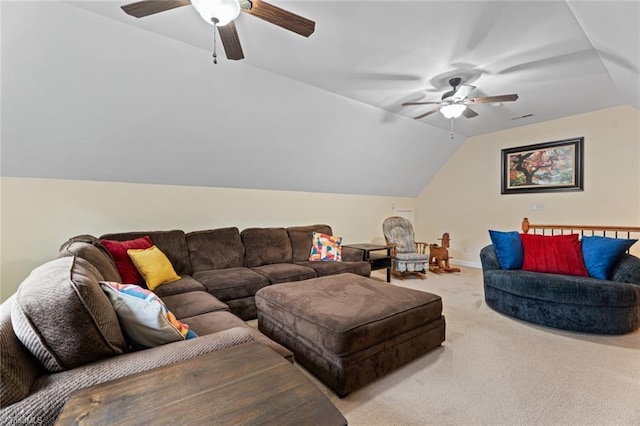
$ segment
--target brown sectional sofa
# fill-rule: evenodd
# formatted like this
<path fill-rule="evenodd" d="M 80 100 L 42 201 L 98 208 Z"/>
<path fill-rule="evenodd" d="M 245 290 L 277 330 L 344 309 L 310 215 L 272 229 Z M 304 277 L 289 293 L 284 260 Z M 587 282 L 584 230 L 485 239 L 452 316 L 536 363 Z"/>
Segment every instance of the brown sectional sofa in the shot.
<path fill-rule="evenodd" d="M 245 320 L 256 318 L 254 295 L 260 288 L 277 283 L 302 280 L 335 273 L 350 272 L 366 276 L 370 275 L 370 264 L 363 261 L 361 251 L 343 249 L 344 262 L 308 262 L 312 230 L 331 234 L 329 225 L 314 225 L 303 227 L 279 228 L 251 228 L 240 232 L 236 227 L 185 233 L 179 230 L 109 234 L 100 237 L 115 240 L 128 240 L 147 235 L 168 257 L 181 279 L 158 287 L 154 291 L 179 320 L 187 324 L 198 334 L 198 338 L 166 344 L 155 348 L 133 351 L 129 348 L 114 350 L 112 354 L 83 362 L 86 351 L 75 359 L 69 348 L 84 329 L 75 325 L 75 310 L 88 310 L 89 319 L 95 317 L 94 307 L 109 301 L 99 288 L 99 281 L 120 281 L 120 276 L 109 254 L 95 237 L 85 235 L 72 238 L 62 245 L 57 258 L 37 268 L 21 285 L 17 293 L 0 306 L 0 425 L 27 423 L 53 424 L 59 415 L 65 402 L 75 390 L 254 340 L 262 342 L 292 362 L 293 353 L 247 324 Z M 55 360 L 58 354 L 61 350 L 72 362 L 57 372 L 48 371 L 41 362 L 43 352 Z M 112 340 L 123 341 L 117 320 L 112 313 L 100 314 L 102 327 L 108 329 Z M 47 311 L 69 321 L 52 330 L 57 321 L 45 321 Z M 82 296 L 82 289 L 91 289 L 93 301 L 75 300 L 76 295 Z M 30 328 L 31 337 L 25 345 L 25 330 Z M 74 340 L 68 336 L 72 327 Z"/>
<path fill-rule="evenodd" d="M 257 319 L 254 295 L 259 289 L 272 284 L 304 280 L 327 275 L 348 272 L 369 277 L 371 271 L 370 264 L 363 260 L 363 252 L 347 247 L 343 248 L 343 262 L 312 262 L 308 260 L 311 249 L 313 231 L 332 235 L 332 229 L 327 224 L 284 228 L 248 228 L 241 232 L 235 227 L 198 231 L 186 233 L 180 230 L 162 231 L 114 233 L 102 235 L 100 239 L 125 241 L 148 235 L 157 247 L 167 255 L 178 275 L 182 277 L 179 281 L 158 287 L 153 291 L 161 297 L 198 290 L 207 291 L 229 307 L 230 312 L 245 320 Z"/>

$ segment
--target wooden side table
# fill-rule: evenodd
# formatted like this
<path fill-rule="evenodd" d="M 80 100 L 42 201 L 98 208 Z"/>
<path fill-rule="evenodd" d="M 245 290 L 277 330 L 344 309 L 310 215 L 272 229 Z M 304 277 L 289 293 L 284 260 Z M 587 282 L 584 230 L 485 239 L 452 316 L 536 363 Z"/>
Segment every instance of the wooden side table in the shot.
<path fill-rule="evenodd" d="M 391 254 L 392 246 L 363 243 L 356 244 L 343 245 L 343 247 L 349 247 L 358 249 L 364 252 L 363 260 L 368 261 L 370 264 L 372 270 L 387 269 L 386 278 L 387 283 L 391 283 L 391 273 L 392 261 Z M 379 253 L 383 251 L 385 253 Z"/>
<path fill-rule="evenodd" d="M 251 342 L 222 350 L 76 391 L 67 402 L 56 425 L 209 425 L 213 424 L 346 425 L 347 421 L 335 406 L 302 372 L 268 347 L 256 342 Z"/>

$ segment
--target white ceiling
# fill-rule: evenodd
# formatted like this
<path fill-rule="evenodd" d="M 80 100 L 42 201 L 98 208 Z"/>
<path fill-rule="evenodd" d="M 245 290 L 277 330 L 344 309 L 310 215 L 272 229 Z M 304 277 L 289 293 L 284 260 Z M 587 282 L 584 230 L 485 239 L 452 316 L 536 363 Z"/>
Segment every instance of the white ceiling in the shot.
<path fill-rule="evenodd" d="M 640 2 L 636 1 L 340 1 L 287 1 L 271 0 L 273 4 L 316 21 L 316 32 L 307 39 L 246 14 L 238 18 L 237 27 L 245 54 L 245 64 L 302 82 L 384 110 L 383 120 L 396 120 L 399 115 L 413 117 L 429 110 L 430 106 L 401 107 L 405 101 L 439 100 L 451 77 L 461 77 L 463 82 L 477 87 L 470 97 L 518 93 L 519 100 L 501 105 L 485 104 L 472 107 L 480 115 L 472 119 L 459 118 L 453 123 L 456 134 L 471 136 L 625 104 L 640 108 Z M 212 48 L 212 27 L 204 23 L 192 7 L 188 6 L 139 19 L 128 16 L 120 10 L 121 1 L 68 1 L 74 5 L 121 22 L 201 48 L 203 56 L 209 56 Z M 420 121 L 448 131 L 451 123 L 440 114 L 433 114 Z M 533 117 L 516 119 L 529 113 Z M 140 55 L 146 55 L 141 45 Z"/>
<path fill-rule="evenodd" d="M 0 171 L 3 176 L 30 177 L 416 197 L 467 137 L 624 104 L 640 107 L 640 1 L 621 2 L 353 1 L 270 1 L 274 4 L 316 21 L 316 32 L 307 39 L 244 13 L 236 23 L 246 60 L 211 62 L 212 30 L 189 5 L 137 20 L 119 9 L 126 1 L 0 0 L 2 121 Z M 519 93 L 519 100 L 499 106 L 475 105 L 479 117 L 454 120 L 454 138 L 449 137 L 450 122 L 437 113 L 418 121 L 411 119 L 429 108 L 400 106 L 404 101 L 438 100 L 454 75 L 478 87 L 470 96 Z M 531 143 L 545 142 L 533 134 Z M 511 120 L 529 113 L 531 118 Z"/>

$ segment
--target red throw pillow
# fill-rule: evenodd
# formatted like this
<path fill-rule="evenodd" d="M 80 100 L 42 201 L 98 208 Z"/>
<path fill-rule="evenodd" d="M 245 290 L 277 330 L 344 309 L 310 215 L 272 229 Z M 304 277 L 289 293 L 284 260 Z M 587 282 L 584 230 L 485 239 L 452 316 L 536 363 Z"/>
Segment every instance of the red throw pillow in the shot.
<path fill-rule="evenodd" d="M 579 276 L 589 276 L 584 264 L 581 246 L 578 234 L 572 234 L 551 236 L 520 234 L 524 253 L 524 259 L 522 270 Z"/>
<path fill-rule="evenodd" d="M 137 239 L 125 241 L 119 241 L 102 239 L 101 242 L 106 249 L 110 252 L 114 259 L 117 268 L 121 276 L 122 283 L 129 284 L 136 284 L 146 287 L 144 280 L 133 263 L 127 252 L 128 249 L 147 249 L 153 246 L 153 242 L 148 235 Z"/>

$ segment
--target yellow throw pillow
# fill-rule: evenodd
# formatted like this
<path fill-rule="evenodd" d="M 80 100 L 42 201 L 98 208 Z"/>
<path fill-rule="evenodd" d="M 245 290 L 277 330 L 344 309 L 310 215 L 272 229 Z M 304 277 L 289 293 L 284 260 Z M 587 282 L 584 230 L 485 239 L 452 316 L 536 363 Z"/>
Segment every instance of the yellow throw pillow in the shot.
<path fill-rule="evenodd" d="M 126 251 L 133 263 L 144 279 L 148 288 L 152 290 L 161 285 L 175 281 L 181 278 L 176 273 L 171 263 L 164 253 L 154 245 L 150 248 L 146 249 L 130 249 Z"/>

